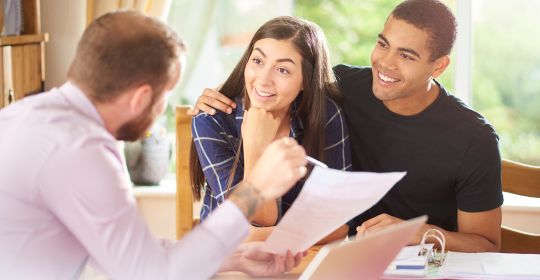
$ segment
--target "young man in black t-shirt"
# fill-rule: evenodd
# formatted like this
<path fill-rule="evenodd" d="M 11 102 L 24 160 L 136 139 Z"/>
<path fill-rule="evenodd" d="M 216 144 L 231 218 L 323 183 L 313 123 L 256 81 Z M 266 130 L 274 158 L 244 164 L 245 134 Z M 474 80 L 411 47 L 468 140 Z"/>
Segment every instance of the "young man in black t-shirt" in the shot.
<path fill-rule="evenodd" d="M 437 228 L 444 233 L 448 249 L 455 251 L 497 251 L 500 247 L 500 236 L 502 193 L 501 182 L 501 161 L 498 149 L 498 139 L 494 130 L 483 117 L 469 108 L 433 80 L 444 72 L 450 62 L 449 56 L 456 34 L 455 18 L 445 5 L 437 1 L 413 0 L 403 2 L 394 9 L 379 36 L 371 55 L 372 68 L 363 68 L 339 65 L 334 68 L 344 99 L 344 108 L 349 126 L 353 156 L 353 169 L 378 172 L 397 171 L 407 171 L 407 175 L 374 207 L 349 223 L 350 233 L 357 229 L 359 234 L 381 229 L 400 220 L 428 214 L 430 223 L 419 231 L 412 243 L 419 243 L 424 232 L 430 228 Z"/>
<path fill-rule="evenodd" d="M 456 36 L 456 24 L 454 16 L 445 5 L 435 0 L 409 0 L 403 2 L 394 9 L 388 18 L 371 54 L 372 68 L 339 65 L 334 68 L 344 99 L 343 105 L 348 122 L 351 141 L 353 170 L 378 172 L 407 171 L 407 175 L 374 207 L 349 222 L 349 234 L 363 234 L 377 231 L 401 220 L 425 214 L 429 216 L 428 224 L 421 229 L 410 243 L 415 244 L 419 243 L 424 232 L 431 228 L 439 229 L 446 237 L 446 249 L 465 252 L 498 251 L 500 247 L 501 206 L 502 202 L 501 171 L 501 161 L 498 149 L 498 138 L 494 130 L 481 115 L 475 112 L 445 90 L 435 79 L 445 71 L 450 62 L 449 55 Z M 233 102 L 225 99 L 216 92 L 208 90 L 199 98 L 196 108 L 209 111 L 208 105 L 226 112 Z"/>

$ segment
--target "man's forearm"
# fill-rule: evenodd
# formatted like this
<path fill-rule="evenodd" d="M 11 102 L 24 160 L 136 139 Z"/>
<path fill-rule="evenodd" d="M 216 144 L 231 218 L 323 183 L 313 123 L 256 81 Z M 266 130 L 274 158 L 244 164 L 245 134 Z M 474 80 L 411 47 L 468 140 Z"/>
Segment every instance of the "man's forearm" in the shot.
<path fill-rule="evenodd" d="M 445 236 L 446 240 L 446 250 L 461 252 L 496 252 L 500 251 L 500 245 L 493 241 L 491 241 L 484 237 L 480 235 L 471 233 L 453 232 L 448 232 Z"/>
<path fill-rule="evenodd" d="M 490 210 L 481 212 L 466 212 L 459 210 L 457 214 L 458 226 L 458 232 L 444 232 L 446 240 L 446 249 L 454 251 L 465 252 L 496 252 L 500 250 L 501 236 L 501 224 L 502 216 L 501 207 Z"/>
<path fill-rule="evenodd" d="M 272 231 L 274 227 L 275 226 L 265 227 L 259 227 L 251 226 L 250 228 L 250 232 L 248 236 L 244 242 L 259 241 L 264 241 L 268 238 Z"/>
<path fill-rule="evenodd" d="M 265 200 L 261 192 L 250 183 L 246 181 L 242 181 L 239 186 L 235 188 L 233 192 L 228 197 L 232 202 L 236 204 L 238 208 L 242 211 L 247 219 L 250 219 L 254 214 L 258 206 L 262 204 Z"/>
<path fill-rule="evenodd" d="M 219 268 L 218 273 L 222 272 L 235 271 L 240 271 L 241 269 L 241 265 L 239 261 L 241 257 L 241 251 L 237 249 L 232 255 L 228 257 L 224 260 Z"/>
<path fill-rule="evenodd" d="M 422 235 L 430 228 L 439 230 L 444 235 L 445 239 L 445 250 L 448 251 L 448 250 L 458 252 L 496 252 L 500 250 L 500 244 L 497 243 L 497 241 L 492 241 L 485 237 L 479 234 L 459 232 L 447 231 L 441 228 L 431 225 L 425 225 L 420 232 Z M 440 248 L 439 243 L 434 239 L 432 238 L 427 240 L 427 243 L 435 243 L 435 247 Z"/>
<path fill-rule="evenodd" d="M 251 217 L 251 221 L 262 226 L 272 226 L 276 223 L 278 216 L 278 210 L 276 200 L 272 200 L 261 204 L 257 209 Z M 253 152 L 249 153 L 245 153 L 244 163 L 245 161 L 244 170 L 244 178 L 249 177 L 250 172 L 253 165 L 257 160 L 260 156 L 260 152 Z"/>

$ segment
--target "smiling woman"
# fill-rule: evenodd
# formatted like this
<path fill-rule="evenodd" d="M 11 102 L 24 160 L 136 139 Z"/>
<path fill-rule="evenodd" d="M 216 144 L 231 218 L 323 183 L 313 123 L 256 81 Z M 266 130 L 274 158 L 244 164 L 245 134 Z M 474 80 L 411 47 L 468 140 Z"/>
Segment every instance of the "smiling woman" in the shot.
<path fill-rule="evenodd" d="M 286 16 L 273 19 L 262 25 L 255 34 L 243 56 L 220 90 L 224 94 L 235 102 L 235 109 L 231 115 L 220 112 L 213 115 L 202 113 L 193 118 L 193 143 L 191 169 L 195 196 L 205 196 L 200 219 L 205 219 L 226 197 L 239 181 L 248 174 L 264 148 L 273 140 L 287 136 L 294 137 L 306 150 L 307 154 L 326 163 L 329 167 L 342 170 L 350 170 L 350 155 L 347 129 L 339 103 L 339 97 L 329 59 L 324 35 L 318 26 L 313 23 L 298 18 Z M 267 203 L 254 215 L 253 223 L 262 226 L 273 226 L 288 209 L 300 191 L 303 183 L 299 183 L 280 199 Z M 258 234 L 254 229 L 254 239 L 264 239 L 269 230 L 261 228 Z"/>
<path fill-rule="evenodd" d="M 244 71 L 246 88 L 249 97 L 250 105 L 256 108 L 260 108 L 273 113 L 273 115 L 281 119 L 285 119 L 289 113 L 290 104 L 296 99 L 302 89 L 302 70 L 301 65 L 302 57 L 296 50 L 293 45 L 287 41 L 266 38 L 256 42 L 252 53 Z"/>

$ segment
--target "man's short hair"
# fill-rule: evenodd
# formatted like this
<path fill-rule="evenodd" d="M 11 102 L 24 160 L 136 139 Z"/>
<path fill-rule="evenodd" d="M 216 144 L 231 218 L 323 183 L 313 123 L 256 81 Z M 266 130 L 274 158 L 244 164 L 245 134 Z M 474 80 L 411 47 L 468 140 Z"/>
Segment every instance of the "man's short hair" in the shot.
<path fill-rule="evenodd" d="M 390 16 L 404 21 L 420 29 L 428 32 L 429 36 L 428 46 L 431 51 L 430 58 L 432 61 L 445 55 L 449 55 L 451 51 L 455 41 L 457 30 L 457 23 L 455 17 L 449 8 L 444 4 L 437 0 L 406 0 L 395 7 Z"/>
<path fill-rule="evenodd" d="M 114 99 L 125 90 L 145 84 L 149 84 L 155 93 L 159 93 L 172 78 L 172 67 L 185 50 L 185 45 L 175 32 L 158 20 L 135 11 L 121 11 L 106 14 L 96 19 L 86 28 L 81 39 L 78 44 L 74 60 L 71 65 L 67 76 L 83 87 L 91 99 L 101 102 L 109 101 Z"/>

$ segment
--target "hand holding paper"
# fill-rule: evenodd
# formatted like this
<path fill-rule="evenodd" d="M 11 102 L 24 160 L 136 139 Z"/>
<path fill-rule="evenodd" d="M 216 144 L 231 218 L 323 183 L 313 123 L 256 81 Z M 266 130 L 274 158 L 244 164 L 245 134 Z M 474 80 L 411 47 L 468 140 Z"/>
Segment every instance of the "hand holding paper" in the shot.
<path fill-rule="evenodd" d="M 381 173 L 359 172 L 351 172 L 315 167 L 296 200 L 280 222 L 274 229 L 264 245 L 263 250 L 273 253 L 284 255 L 288 249 L 294 253 L 306 250 L 318 241 L 354 217 L 370 208 L 377 202 L 404 176 L 406 172 Z"/>

